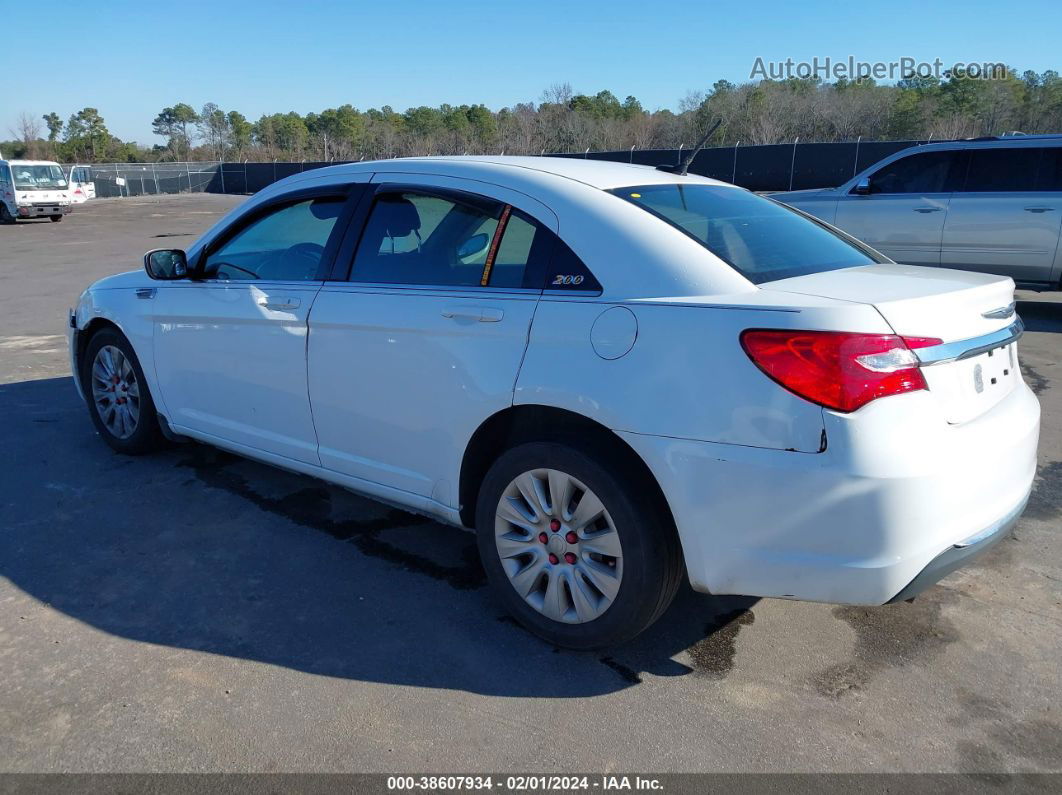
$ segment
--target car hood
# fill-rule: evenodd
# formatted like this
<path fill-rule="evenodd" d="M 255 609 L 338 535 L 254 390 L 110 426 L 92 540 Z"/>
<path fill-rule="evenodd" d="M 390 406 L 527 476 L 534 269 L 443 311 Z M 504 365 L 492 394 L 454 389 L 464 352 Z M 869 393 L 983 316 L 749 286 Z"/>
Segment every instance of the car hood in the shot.
<path fill-rule="evenodd" d="M 152 286 L 152 279 L 142 270 L 136 270 L 125 272 L 102 278 L 91 285 L 89 289 L 93 290 L 110 289 L 127 289 L 148 286 Z"/>

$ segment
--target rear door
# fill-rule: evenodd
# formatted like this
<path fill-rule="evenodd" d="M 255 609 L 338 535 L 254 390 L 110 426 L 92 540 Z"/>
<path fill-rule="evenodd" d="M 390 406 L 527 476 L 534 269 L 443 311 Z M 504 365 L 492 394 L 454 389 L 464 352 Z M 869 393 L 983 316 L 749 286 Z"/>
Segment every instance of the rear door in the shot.
<path fill-rule="evenodd" d="M 1013 146 L 971 149 L 968 173 L 962 189 L 954 194 L 951 200 L 944 231 L 941 264 L 945 266 L 1009 276 L 1019 282 L 1046 283 L 1051 279 L 1062 219 L 1062 185 L 1056 184 L 1058 170 L 1056 154 L 1062 150 Z"/>
<path fill-rule="evenodd" d="M 160 284 L 154 297 L 156 373 L 170 422 L 179 429 L 186 429 L 237 445 L 312 464 L 320 463 L 307 389 L 306 368 L 307 317 L 333 260 L 344 225 L 338 219 L 346 216 L 355 197 L 347 195 L 347 188 L 328 188 L 289 195 L 242 218 L 206 249 L 196 264 L 199 279 Z"/>
<path fill-rule="evenodd" d="M 899 263 L 936 266 L 940 264 L 940 251 L 944 225 L 956 180 L 960 178 L 965 165 L 965 154 L 961 151 L 941 150 L 914 153 L 888 163 L 869 177 L 870 194 L 849 193 L 839 199 L 834 224 Z"/>
<path fill-rule="evenodd" d="M 323 467 L 456 506 L 457 475 L 465 445 L 481 421 L 512 404 L 514 386 L 527 343 L 530 324 L 541 292 L 542 263 L 553 237 L 543 223 L 501 199 L 485 197 L 474 192 L 421 184 L 381 183 L 345 246 L 351 263 L 350 275 L 324 285 L 311 313 L 308 362 L 309 386 Z M 438 178 L 452 187 L 461 181 Z M 536 207 L 540 219 L 552 215 Z"/>

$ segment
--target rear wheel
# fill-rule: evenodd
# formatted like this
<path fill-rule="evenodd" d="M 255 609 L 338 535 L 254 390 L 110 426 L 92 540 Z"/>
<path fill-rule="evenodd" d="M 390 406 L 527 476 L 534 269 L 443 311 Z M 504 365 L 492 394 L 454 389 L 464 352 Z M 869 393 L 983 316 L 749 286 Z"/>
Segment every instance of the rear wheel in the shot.
<path fill-rule="evenodd" d="M 53 222 L 59 222 L 63 220 L 63 215 L 51 215 L 50 217 L 50 221 Z"/>
<path fill-rule="evenodd" d="M 669 518 L 661 515 L 646 485 L 618 467 L 607 468 L 597 462 L 606 458 L 573 443 L 533 443 L 520 445 L 503 454 L 486 474 L 477 506 L 477 531 L 480 554 L 490 583 L 509 612 L 527 628 L 555 645 L 586 650 L 615 645 L 634 637 L 656 620 L 670 604 L 679 584 L 682 568 L 679 546 Z"/>
<path fill-rule="evenodd" d="M 96 332 L 87 344 L 80 363 L 82 384 L 91 419 L 97 430 L 106 442 L 118 452 L 134 455 L 145 453 L 160 447 L 163 439 L 154 405 L 138 360 L 129 342 L 116 330 L 107 328 Z"/>

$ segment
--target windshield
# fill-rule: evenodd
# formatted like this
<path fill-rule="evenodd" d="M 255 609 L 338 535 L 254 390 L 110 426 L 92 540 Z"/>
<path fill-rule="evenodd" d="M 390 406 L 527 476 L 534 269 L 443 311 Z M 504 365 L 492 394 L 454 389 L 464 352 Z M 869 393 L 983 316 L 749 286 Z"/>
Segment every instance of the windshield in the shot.
<path fill-rule="evenodd" d="M 16 188 L 20 190 L 37 190 L 63 188 L 67 188 L 67 181 L 61 168 L 57 165 L 39 165 L 11 164 L 11 170 L 13 174 Z"/>
<path fill-rule="evenodd" d="M 615 189 L 610 192 L 646 210 L 689 235 L 752 282 L 759 283 L 819 272 L 887 261 L 871 250 L 832 231 L 825 226 L 785 206 L 740 188 L 693 183 L 689 185 L 667 184 Z"/>

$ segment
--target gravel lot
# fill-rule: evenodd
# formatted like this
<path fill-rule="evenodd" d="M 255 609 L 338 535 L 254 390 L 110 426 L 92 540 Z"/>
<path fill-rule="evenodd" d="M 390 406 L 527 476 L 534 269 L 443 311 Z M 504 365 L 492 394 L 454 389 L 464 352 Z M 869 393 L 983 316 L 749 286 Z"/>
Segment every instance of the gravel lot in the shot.
<path fill-rule="evenodd" d="M 0 770 L 7 771 L 704 771 L 1062 771 L 1062 413 L 1062 295 L 1021 293 L 1019 310 L 1031 330 L 1021 345 L 1025 374 L 1044 406 L 1040 476 L 1028 511 L 1012 535 L 975 566 L 953 574 L 914 603 L 870 609 L 682 593 L 665 618 L 641 639 L 605 654 L 572 653 L 548 647 L 504 618 L 485 587 L 470 536 L 316 482 L 192 444 L 137 460 L 116 455 L 96 437 L 69 378 L 64 337 L 66 311 L 82 288 L 103 275 L 138 267 L 144 249 L 186 245 L 240 198 L 202 195 L 98 201 L 77 207 L 61 224 L 32 223 L 0 228 L 0 411 L 9 418 L 0 465 Z"/>

